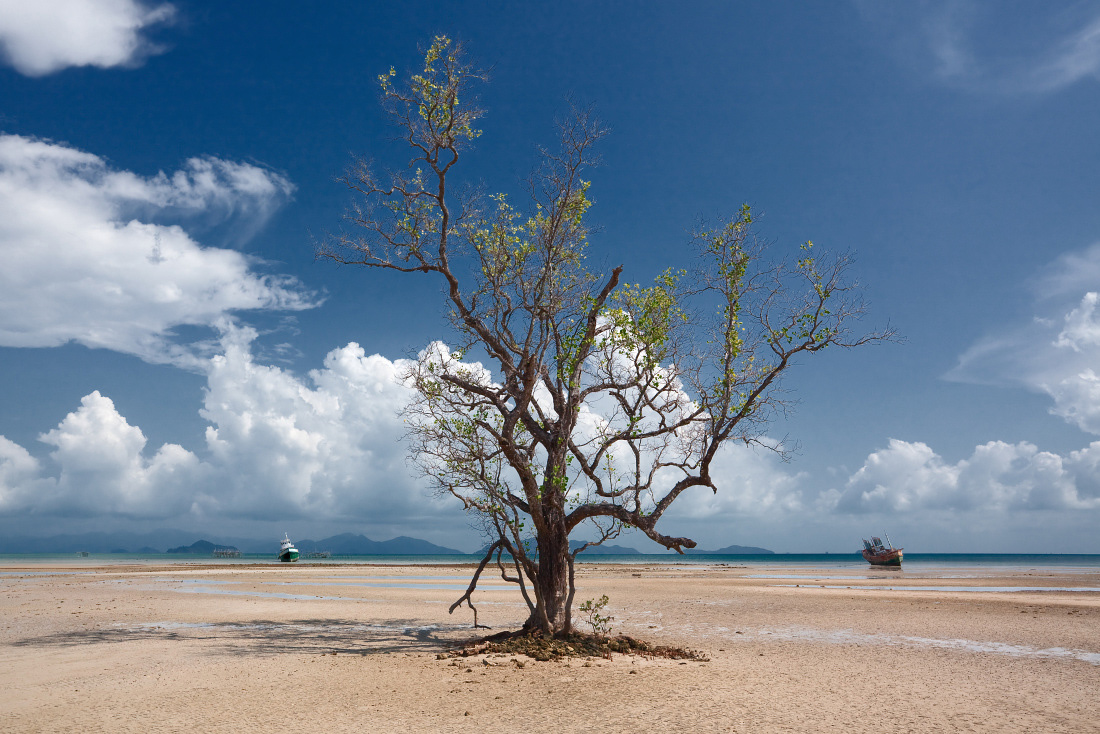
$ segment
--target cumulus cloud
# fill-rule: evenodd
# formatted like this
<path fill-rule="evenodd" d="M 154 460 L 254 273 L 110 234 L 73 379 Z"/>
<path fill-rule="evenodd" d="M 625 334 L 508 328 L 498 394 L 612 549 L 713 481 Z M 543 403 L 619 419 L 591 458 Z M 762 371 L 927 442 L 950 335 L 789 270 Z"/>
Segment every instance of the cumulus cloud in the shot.
<path fill-rule="evenodd" d="M 410 362 L 369 354 L 355 342 L 331 351 L 318 368 L 303 376 L 257 361 L 252 352 L 256 332 L 227 323 L 216 356 L 205 361 L 206 386 L 201 413 L 208 423 L 203 447 L 193 452 L 173 443 L 151 448 L 142 430 L 123 417 L 109 397 L 93 391 L 53 429 L 39 436 L 50 452 L 43 460 L 0 436 L 0 518 L 47 522 L 56 517 L 154 521 L 185 527 L 272 522 L 365 528 L 377 535 L 418 534 L 464 546 L 469 535 L 459 502 L 434 493 L 407 461 L 403 419 L 412 394 L 403 379 Z M 722 448 L 712 468 L 719 492 L 695 488 L 685 493 L 663 520 L 665 532 L 683 532 L 716 546 L 736 541 L 768 545 L 773 535 L 812 532 L 819 537 L 857 537 L 870 523 L 885 520 L 912 538 L 932 527 L 942 535 L 925 542 L 970 542 L 947 537 L 981 522 L 993 527 L 988 537 L 1002 538 L 1008 524 L 1050 527 L 1080 522 L 1100 510 L 1100 441 L 1062 456 L 1029 444 L 989 441 L 960 461 L 947 461 L 926 443 L 895 440 L 868 455 L 857 471 L 835 470 L 818 475 L 795 470 L 770 451 L 735 443 Z M 586 420 L 598 427 L 600 416 L 588 413 Z"/>
<path fill-rule="evenodd" d="M 177 515 L 186 512 L 191 488 L 200 486 L 206 471 L 194 455 L 175 444 L 165 444 L 150 458 L 145 457 L 146 438 L 140 429 L 129 424 L 117 411 L 112 401 L 97 391 L 84 397 L 79 408 L 69 415 L 54 429 L 40 436 L 43 442 L 55 447 L 50 456 L 61 469 L 57 476 L 48 476 L 40 463 L 23 448 L 0 436 L 0 513 L 61 517 L 76 516 L 115 516 L 127 518 L 156 518 Z"/>
<path fill-rule="evenodd" d="M 0 3 L 0 50 L 7 61 L 22 74 L 34 77 L 43 76 L 69 67 L 92 66 L 103 68 L 137 66 L 150 55 L 161 52 L 164 48 L 149 41 L 145 34 L 150 28 L 172 22 L 177 10 L 170 4 L 149 5 L 139 0 L 38 0 L 34 2 L 5 1 Z"/>
<path fill-rule="evenodd" d="M 1094 524 L 1100 508 L 1100 441 L 1064 455 L 1041 450 L 1033 444 L 992 441 L 976 447 L 969 457 L 956 462 L 948 461 L 926 443 L 893 439 L 885 448 L 872 452 L 854 473 L 838 467 L 812 472 L 799 471 L 770 453 L 735 444 L 724 447 L 714 473 L 719 492 L 697 489 L 686 492 L 664 517 L 664 531 L 698 539 L 701 548 L 717 548 L 731 543 L 759 545 L 777 550 L 819 552 L 825 548 L 854 548 L 859 537 L 888 530 L 896 540 L 917 552 L 1095 552 Z M 645 547 L 645 539 L 636 534 L 637 547 Z"/>
<path fill-rule="evenodd" d="M 438 515 L 442 507 L 454 509 L 454 502 L 437 499 L 422 487 L 406 464 L 401 413 L 410 395 L 400 378 L 406 362 L 370 355 L 355 342 L 327 354 L 322 368 L 309 372 L 308 383 L 279 368 L 255 363 L 248 348 L 254 333 L 244 329 L 232 331 L 223 342 L 226 352 L 212 360 L 202 415 L 211 423 L 205 434 L 213 465 L 226 468 L 222 482 L 223 494 L 213 500 L 208 512 L 246 517 L 307 517 L 332 520 L 343 518 L 399 518 L 413 526 Z"/>
<path fill-rule="evenodd" d="M 212 521 L 317 521 L 374 526 L 413 532 L 451 527 L 463 517 L 456 501 L 440 497 L 423 488 L 406 465 L 401 412 L 410 394 L 399 378 L 405 363 L 367 354 L 357 343 L 329 352 L 322 365 L 304 379 L 276 367 L 256 363 L 249 347 L 256 335 L 251 329 L 228 327 L 221 343 L 222 353 L 209 361 L 203 415 L 209 421 L 202 456 L 170 443 L 151 451 L 143 432 L 123 417 L 109 398 L 93 391 L 58 426 L 39 437 L 49 447 L 56 474 L 18 445 L 0 436 L 0 515 L 148 519 L 201 527 Z"/>
<path fill-rule="evenodd" d="M 1054 346 L 1068 348 L 1079 353 L 1083 351 L 1100 345 L 1100 323 L 1097 319 L 1097 310 L 1098 294 L 1094 292 L 1088 292 L 1082 298 L 1080 305 L 1069 312 L 1064 318 L 1064 325 L 1054 342 Z"/>
<path fill-rule="evenodd" d="M 54 447 L 51 457 L 62 469 L 51 491 L 36 499 L 33 510 L 62 516 L 111 515 L 140 518 L 154 518 L 178 515 L 186 511 L 191 501 L 188 495 L 192 489 L 203 485 L 205 469 L 193 454 L 174 444 L 165 444 L 150 458 L 145 458 L 146 438 L 140 428 L 131 425 L 117 411 L 112 401 L 97 391 L 84 397 L 79 408 L 68 416 L 54 429 L 41 436 L 43 442 Z"/>
<path fill-rule="evenodd" d="M 1067 511 L 1100 509 L 1100 500 L 1096 492 L 1098 443 L 1064 458 L 1025 442 L 1015 444 L 993 441 L 977 447 L 969 458 L 953 463 L 947 462 L 924 443 L 892 439 L 886 449 L 871 453 L 861 468 L 851 476 L 843 490 L 832 495 L 836 511 L 848 513 L 911 513 L 947 510 L 959 512 L 1008 512 L 1026 510 L 1054 510 Z"/>
<path fill-rule="evenodd" d="M 48 461 L 37 459 L 24 448 L 0 436 L 0 516 L 27 520 L 72 517 L 156 521 L 175 526 L 208 527 L 213 523 L 287 522 L 370 528 L 377 535 L 417 534 L 462 545 L 469 535 L 459 502 L 434 493 L 407 462 L 403 417 L 411 393 L 402 379 L 409 362 L 370 355 L 355 342 L 329 352 L 320 367 L 303 376 L 257 362 L 252 353 L 254 330 L 227 325 L 217 356 L 209 360 L 202 416 L 208 421 L 203 449 L 194 453 L 172 443 L 153 449 L 140 428 L 128 422 L 108 397 L 94 391 L 40 439 L 49 449 Z M 891 527 L 915 537 L 922 526 L 948 532 L 936 518 L 950 517 L 955 529 L 978 523 L 1025 523 L 1028 516 L 1074 521 L 1100 510 L 1100 441 L 1065 455 L 1042 451 L 1030 443 L 990 442 L 977 447 L 968 458 L 950 463 L 926 443 L 891 440 L 885 448 L 871 453 L 858 470 L 816 476 L 793 469 L 771 452 L 738 444 L 725 445 L 712 468 L 719 492 L 697 489 L 685 493 L 663 520 L 666 532 L 684 532 L 718 545 L 755 539 L 756 544 L 795 525 L 824 537 L 840 526 L 843 537 L 858 537 L 871 519 L 892 518 Z"/>
<path fill-rule="evenodd" d="M 71 342 L 133 354 L 151 362 L 170 362 L 195 367 L 193 354 L 172 342 L 172 329 L 181 325 L 214 326 L 236 311 L 254 309 L 300 310 L 317 305 L 313 297 L 295 279 L 256 272 L 262 263 L 235 250 L 200 246 L 179 222 L 201 226 L 230 221 L 252 232 L 293 193 L 293 185 L 282 176 L 256 166 L 209 157 L 189 159 L 181 171 L 147 177 L 111 168 L 102 158 L 65 145 L 14 135 L 0 135 L 0 250 L 5 266 L 0 272 L 0 346 L 52 347 Z"/>
<path fill-rule="evenodd" d="M 694 488 L 685 493 L 668 512 L 669 521 L 686 520 L 695 521 L 714 520 L 733 522 L 744 519 L 768 516 L 786 516 L 810 509 L 814 500 L 810 486 L 809 476 L 804 472 L 794 472 L 774 453 L 764 449 L 730 442 L 721 448 L 713 463 L 711 472 L 719 491 L 715 492 L 707 488 Z"/>
<path fill-rule="evenodd" d="M 1100 15 L 1093 6 L 1037 4 L 1029 8 L 1016 7 L 1012 9 L 966 0 L 936 0 L 918 3 L 885 3 L 857 0 L 861 14 L 892 53 L 908 64 L 945 84 L 969 90 L 1007 94 L 1032 94 L 1053 92 L 1083 81 L 1100 80 Z"/>
<path fill-rule="evenodd" d="M 40 462 L 24 448 L 0 435 L 0 513 L 7 514 L 17 513 L 31 508 L 41 498 L 53 494 L 56 481 L 43 476 Z"/>
<path fill-rule="evenodd" d="M 1033 285 L 1036 313 L 1030 322 L 1007 327 L 978 341 L 960 356 L 958 365 L 945 376 L 957 381 L 1019 386 L 1048 395 L 1053 402 L 1050 412 L 1092 434 L 1100 435 L 1100 375 L 1095 371 L 1100 362 L 1100 314 L 1097 307 L 1100 300 L 1100 244 L 1061 256 L 1038 277 Z"/>
<path fill-rule="evenodd" d="M 891 439 L 886 448 L 870 453 L 859 469 L 852 474 L 814 477 L 803 471 L 794 471 L 772 454 L 735 444 L 724 446 L 714 468 L 719 492 L 692 490 L 667 515 L 674 521 L 724 521 L 735 527 L 760 520 L 772 522 L 808 515 L 869 515 L 927 517 L 929 513 L 949 512 L 961 516 L 1045 511 L 1068 512 L 1100 510 L 1100 441 L 1064 456 L 1041 450 L 1029 442 L 1011 444 L 995 440 L 976 447 L 970 457 L 951 464 L 925 443 Z"/>

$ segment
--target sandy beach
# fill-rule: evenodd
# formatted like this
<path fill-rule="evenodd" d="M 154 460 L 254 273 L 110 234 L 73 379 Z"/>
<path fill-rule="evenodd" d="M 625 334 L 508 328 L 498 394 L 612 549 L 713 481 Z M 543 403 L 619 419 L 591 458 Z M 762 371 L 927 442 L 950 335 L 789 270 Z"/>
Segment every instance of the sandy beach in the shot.
<path fill-rule="evenodd" d="M 8 565 L 1 567 L 0 730 L 7 732 L 290 731 L 531 732 L 1033 731 L 1100 732 L 1100 591 L 1100 573 L 1040 570 L 846 571 L 789 567 L 579 566 L 577 602 L 608 594 L 615 632 L 704 651 L 709 662 L 682 662 L 629 657 L 544 663 L 507 657 L 439 658 L 454 642 L 475 637 L 469 610 L 446 612 L 471 573 L 468 567 L 303 564 L 285 565 L 178 564 L 170 565 Z M 518 626 L 526 614 L 518 591 L 495 579 L 476 595 L 481 621 L 496 630 Z"/>

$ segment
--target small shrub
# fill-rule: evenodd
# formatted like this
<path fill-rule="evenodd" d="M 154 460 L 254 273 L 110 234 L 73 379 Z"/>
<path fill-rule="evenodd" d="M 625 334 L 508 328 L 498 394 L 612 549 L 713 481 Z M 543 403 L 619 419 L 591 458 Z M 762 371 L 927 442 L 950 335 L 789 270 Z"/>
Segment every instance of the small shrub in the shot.
<path fill-rule="evenodd" d="M 615 617 L 608 615 L 604 615 L 603 611 L 609 601 L 608 595 L 604 594 L 598 600 L 594 601 L 590 599 L 582 603 L 578 608 L 580 612 L 586 615 L 585 622 L 591 626 L 594 634 L 603 635 L 609 635 L 612 629 L 611 623 Z"/>

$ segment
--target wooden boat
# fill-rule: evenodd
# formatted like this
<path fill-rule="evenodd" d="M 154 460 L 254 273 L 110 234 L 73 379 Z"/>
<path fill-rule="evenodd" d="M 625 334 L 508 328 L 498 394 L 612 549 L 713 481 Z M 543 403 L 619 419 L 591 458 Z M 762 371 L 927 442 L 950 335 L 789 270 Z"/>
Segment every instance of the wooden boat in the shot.
<path fill-rule="evenodd" d="M 887 541 L 885 545 L 880 538 L 872 536 L 871 541 L 863 539 L 864 548 L 862 554 L 864 559 L 873 565 L 900 566 L 903 559 L 903 548 L 893 548 L 887 535 Z"/>

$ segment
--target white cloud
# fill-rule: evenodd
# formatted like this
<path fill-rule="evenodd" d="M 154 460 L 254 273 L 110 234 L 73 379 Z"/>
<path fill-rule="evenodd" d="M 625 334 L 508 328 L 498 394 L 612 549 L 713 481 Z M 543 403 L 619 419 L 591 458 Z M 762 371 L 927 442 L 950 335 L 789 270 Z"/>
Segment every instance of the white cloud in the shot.
<path fill-rule="evenodd" d="M 37 0 L 30 2 L 15 0 L 0 0 L 0 50 L 9 63 L 24 75 L 38 77 L 73 66 L 126 67 L 138 65 L 147 57 L 164 50 L 142 35 L 150 28 L 173 21 L 176 11 L 171 4 L 148 5 L 140 0 Z"/>
<path fill-rule="evenodd" d="M 1100 435 L 1100 378 L 1092 368 L 1086 368 L 1063 375 L 1055 375 L 1037 384 L 1055 401 L 1050 412 L 1078 426 L 1081 430 Z"/>
<path fill-rule="evenodd" d="M 0 346 L 53 347 L 70 341 L 137 355 L 148 361 L 195 365 L 189 351 L 171 343 L 172 329 L 182 325 L 214 326 L 236 311 L 251 309 L 305 309 L 316 304 L 295 279 L 256 273 L 259 261 L 232 250 L 200 246 L 179 224 L 157 224 L 154 219 L 169 217 L 203 225 L 231 220 L 254 232 L 294 189 L 284 177 L 256 166 L 209 157 L 188 159 L 183 170 L 149 177 L 112 169 L 102 158 L 64 145 L 13 135 L 0 135 L 0 253 L 6 266 L 0 272 Z"/>
<path fill-rule="evenodd" d="M 736 443 L 727 443 L 719 451 L 710 470 L 719 491 L 715 492 L 707 488 L 693 488 L 681 496 L 668 512 L 669 521 L 679 518 L 696 521 L 706 520 L 734 522 L 740 520 L 770 516 L 782 516 L 806 511 L 811 503 L 805 495 L 809 490 L 809 476 L 803 472 L 791 472 L 777 454 L 762 448 Z"/>
<path fill-rule="evenodd" d="M 434 494 L 407 461 L 402 414 L 411 394 L 401 378 L 409 363 L 371 354 L 355 343 L 331 351 L 319 368 L 302 377 L 255 360 L 251 350 L 256 334 L 251 329 L 226 325 L 218 356 L 207 361 L 203 416 L 208 422 L 204 450 L 194 453 L 172 443 L 152 449 L 140 428 L 127 422 L 109 398 L 95 391 L 40 440 L 50 447 L 49 461 L 37 459 L 22 447 L 0 436 L 0 518 L 20 518 L 24 526 L 57 518 L 135 519 L 206 530 L 273 522 L 333 528 L 358 527 L 375 536 L 414 535 L 459 546 L 472 544 L 463 512 L 455 499 Z M 925 443 L 891 440 L 886 448 L 871 453 L 856 472 L 841 470 L 816 475 L 793 469 L 772 452 L 739 444 L 725 445 L 711 469 L 720 491 L 697 489 L 685 493 L 662 521 L 663 532 L 694 537 L 710 548 L 735 542 L 761 545 L 847 542 L 881 521 L 909 542 L 950 543 L 973 549 L 973 528 L 984 528 L 981 542 L 1005 544 L 1011 528 L 1025 528 L 1030 538 L 1062 539 L 1057 528 L 1081 523 L 1100 509 L 1100 441 L 1064 456 L 1040 450 L 1032 444 L 990 441 L 955 463 L 946 460 Z"/>
<path fill-rule="evenodd" d="M 207 471 L 193 454 L 174 444 L 163 445 L 150 460 L 144 457 L 146 439 L 141 430 L 129 424 L 116 410 L 113 402 L 96 391 L 84 397 L 79 408 L 64 419 L 56 428 L 41 436 L 43 442 L 55 447 L 50 456 L 60 468 L 58 477 L 46 475 L 41 464 L 23 448 L 0 436 L 0 513 L 61 517 L 72 516 L 115 516 L 129 518 L 161 518 L 185 513 L 191 500 L 191 492 L 201 487 Z"/>
<path fill-rule="evenodd" d="M 919 552 L 1096 552 L 1095 519 L 1100 511 L 1100 441 L 1065 456 L 1039 450 L 1034 444 L 993 441 L 976 447 L 970 456 L 956 462 L 947 461 L 928 444 L 894 439 L 883 449 L 871 453 L 854 473 L 837 467 L 816 473 L 797 471 L 771 454 L 734 444 L 725 446 L 713 472 L 720 491 L 694 489 L 684 494 L 663 519 L 663 532 L 695 538 L 702 548 L 717 548 L 731 543 L 757 545 L 777 550 L 819 552 L 827 548 L 855 549 L 859 537 L 888 530 L 898 541 Z M 642 548 L 647 542 L 639 534 L 635 542 Z"/>
<path fill-rule="evenodd" d="M 23 448 L 0 436 L 0 515 L 153 519 L 186 526 L 207 527 L 212 523 L 255 521 L 310 521 L 380 528 L 378 534 L 432 534 L 465 523 L 458 502 L 426 491 L 406 464 L 401 412 L 409 393 L 398 377 L 404 363 L 370 355 L 354 343 L 328 353 L 323 366 L 302 379 L 279 368 L 255 363 L 249 347 L 256 334 L 251 329 L 228 327 L 222 341 L 223 353 L 209 361 L 203 416 L 207 419 L 206 450 L 201 457 L 172 443 L 150 452 L 143 432 L 120 415 L 110 398 L 92 392 L 57 427 L 41 436 L 57 469 L 55 477 Z"/>
<path fill-rule="evenodd" d="M 887 50 L 923 74 L 928 72 L 940 82 L 963 89 L 1004 94 L 1033 94 L 1054 92 L 1085 80 L 1100 80 L 1100 16 L 1092 6 L 1045 3 L 1011 8 L 968 0 L 934 0 L 918 3 L 883 3 L 870 0 L 856 0 L 857 6 Z"/>
<path fill-rule="evenodd" d="M 43 477 L 40 463 L 24 448 L 0 435 L 0 514 L 21 512 L 32 506 L 35 501 L 53 492 L 54 480 Z"/>
<path fill-rule="evenodd" d="M 1081 249 L 1064 253 L 1054 260 L 1037 278 L 1033 287 L 1037 300 L 1042 302 L 1067 300 L 1075 303 L 1084 293 L 1100 288 L 1100 242 Z"/>
<path fill-rule="evenodd" d="M 935 63 L 933 67 L 937 75 L 946 79 L 954 79 L 968 74 L 975 62 L 968 48 L 966 28 L 971 14 L 971 8 L 965 4 L 952 2 L 943 5 L 924 16 L 916 27 L 923 34 Z"/>
<path fill-rule="evenodd" d="M 1054 342 L 1054 346 L 1070 348 L 1077 353 L 1100 345 L 1100 323 L 1097 319 L 1097 310 L 1098 294 L 1094 292 L 1088 292 L 1083 297 L 1079 306 L 1070 311 L 1064 318 L 1065 325 Z"/>
<path fill-rule="evenodd" d="M 1064 461 L 1064 467 L 1074 476 L 1076 489 L 1080 498 L 1094 503 L 1100 499 L 1100 442 L 1093 442 L 1087 448 L 1070 453 Z"/>
<path fill-rule="evenodd" d="M 1036 316 L 1029 323 L 1007 327 L 998 333 L 984 337 L 960 356 L 958 365 L 946 375 L 948 380 L 1018 386 L 1048 395 L 1053 402 L 1050 412 L 1092 434 L 1100 435 L 1100 377 L 1096 371 L 1100 361 L 1100 313 L 1097 308 L 1100 301 L 1100 244 L 1060 256 L 1034 283 Z"/>
<path fill-rule="evenodd" d="M 410 395 L 399 379 L 404 360 L 393 362 L 378 355 L 369 356 L 355 343 L 328 353 L 322 369 L 310 371 L 309 384 L 278 368 L 257 364 L 252 360 L 248 345 L 253 335 L 247 330 L 235 330 L 224 339 L 225 353 L 212 361 L 202 415 L 212 424 L 205 435 L 213 465 L 227 468 L 222 480 L 224 495 L 213 500 L 209 512 L 252 517 L 307 517 L 332 520 L 343 518 L 385 520 L 396 519 L 414 526 L 420 521 L 431 522 L 446 508 L 455 512 L 456 502 L 437 499 L 422 488 L 406 463 L 403 423 L 400 413 Z"/>
<path fill-rule="evenodd" d="M 1026 77 L 1026 86 L 1036 91 L 1052 91 L 1071 85 L 1083 79 L 1100 79 L 1100 17 L 1096 17 L 1079 30 L 1065 37 L 1042 59 L 1030 69 Z"/>
<path fill-rule="evenodd" d="M 925 444 L 891 440 L 888 450 L 871 453 L 862 468 L 850 478 L 836 505 L 841 511 L 908 511 L 936 505 L 947 506 L 958 505 L 963 498 L 954 496 L 957 483 L 957 470 L 944 465 L 938 456 Z"/>
<path fill-rule="evenodd" d="M 408 363 L 371 355 L 354 343 L 328 353 L 322 366 L 302 378 L 277 367 L 256 363 L 251 352 L 253 330 L 228 326 L 221 342 L 221 354 L 209 361 L 202 414 L 209 423 L 200 455 L 168 443 L 152 451 L 139 427 L 131 425 L 108 398 L 95 391 L 40 440 L 51 447 L 52 467 L 0 436 L 0 517 L 23 517 L 26 525 L 66 517 L 155 520 L 169 525 L 202 528 L 273 522 L 363 528 L 376 536 L 417 535 L 461 546 L 470 544 L 465 519 L 456 500 L 435 495 L 407 463 L 402 413 L 410 394 L 400 378 Z M 817 476 L 794 470 L 770 452 L 733 443 L 723 448 L 712 469 L 720 491 L 694 490 L 684 494 L 662 521 L 665 533 L 685 533 L 715 547 L 733 542 L 773 545 L 778 537 L 797 545 L 791 526 L 803 535 L 857 537 L 872 518 L 916 540 L 922 529 L 935 528 L 945 542 L 974 542 L 949 537 L 963 528 L 986 527 L 984 538 L 1004 540 L 1005 526 L 1027 526 L 1030 535 L 1069 524 L 1100 510 L 1100 441 L 1062 457 L 1027 443 L 988 442 L 960 462 L 948 462 L 925 443 L 891 440 L 886 448 L 871 453 L 857 472 Z"/>
<path fill-rule="evenodd" d="M 53 491 L 35 499 L 35 511 L 61 515 L 117 515 L 125 517 L 150 518 L 170 517 L 186 512 L 191 503 L 191 493 L 204 485 L 208 471 L 193 454 L 174 444 L 165 444 L 149 459 L 144 458 L 146 439 L 140 428 L 130 425 L 117 411 L 112 401 L 97 391 L 83 397 L 80 408 L 66 417 L 58 426 L 41 437 L 42 441 L 55 447 L 50 457 L 62 468 Z"/>
<path fill-rule="evenodd" d="M 897 514 L 943 511 L 982 513 L 1048 510 L 1068 511 L 1100 509 L 1100 499 L 1096 495 L 1099 444 L 1064 458 L 1025 442 L 1014 444 L 995 441 L 976 447 L 971 457 L 953 464 L 945 461 L 924 443 L 892 439 L 887 448 L 870 454 L 861 468 L 851 476 L 843 490 L 834 497 L 839 512 Z"/>

